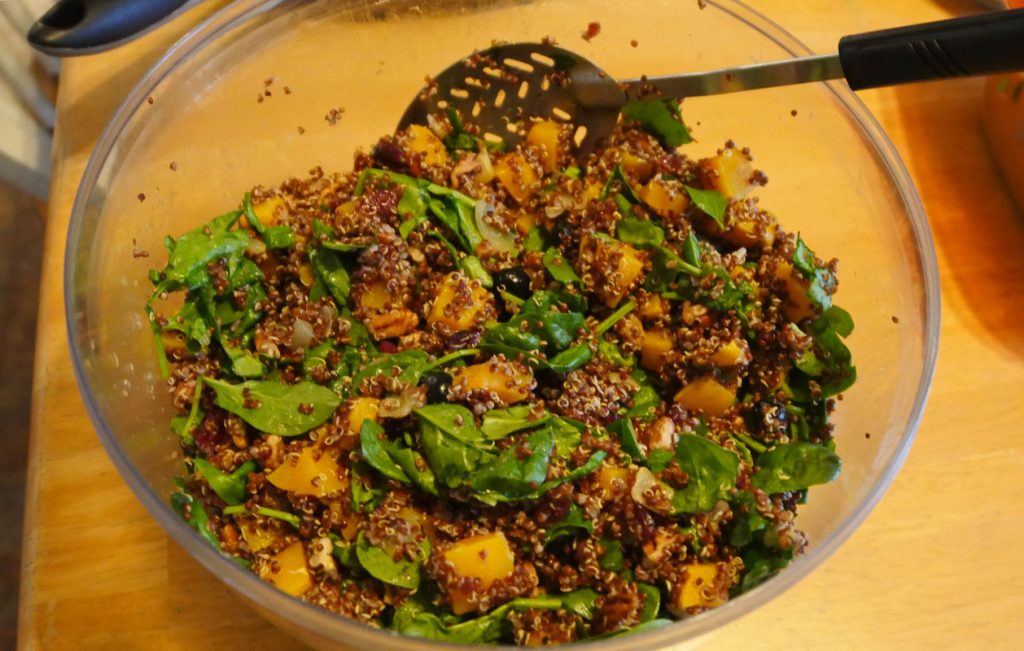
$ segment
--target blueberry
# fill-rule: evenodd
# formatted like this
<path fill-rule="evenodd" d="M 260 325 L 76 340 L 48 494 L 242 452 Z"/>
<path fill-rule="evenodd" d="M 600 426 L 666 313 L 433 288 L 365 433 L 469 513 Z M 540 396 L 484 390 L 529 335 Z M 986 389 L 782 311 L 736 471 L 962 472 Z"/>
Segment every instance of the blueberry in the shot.
<path fill-rule="evenodd" d="M 531 286 L 531 279 L 525 271 L 517 267 L 513 268 L 500 270 L 493 274 L 494 285 L 497 290 L 506 292 L 519 298 L 526 299 L 530 297 L 532 293 Z"/>
<path fill-rule="evenodd" d="M 450 374 L 439 371 L 425 373 L 419 383 L 427 388 L 427 403 L 444 403 L 448 402 L 448 393 L 452 383 L 453 378 Z"/>
<path fill-rule="evenodd" d="M 566 246 L 574 242 L 576 238 L 575 229 L 564 216 L 555 220 L 550 229 L 550 234 L 556 246 Z"/>

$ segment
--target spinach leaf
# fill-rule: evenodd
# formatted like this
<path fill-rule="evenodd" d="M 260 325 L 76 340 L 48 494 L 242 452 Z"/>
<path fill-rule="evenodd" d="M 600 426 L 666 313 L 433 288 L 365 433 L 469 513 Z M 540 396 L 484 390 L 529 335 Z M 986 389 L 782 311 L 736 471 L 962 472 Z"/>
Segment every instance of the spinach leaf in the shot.
<path fill-rule="evenodd" d="M 429 355 L 423 350 L 414 349 L 391 354 L 381 353 L 374 357 L 353 374 L 352 387 L 359 388 L 365 379 L 378 375 L 392 376 L 392 369 L 397 368 L 401 369 L 397 377 L 400 381 L 414 384 L 418 382 L 422 374 L 430 364 Z"/>
<path fill-rule="evenodd" d="M 585 428 L 584 424 L 562 417 L 554 416 L 547 427 L 550 429 L 555 439 L 555 452 L 554 454 L 556 458 L 567 458 L 579 447 L 582 437 L 582 433 Z"/>
<path fill-rule="evenodd" d="M 642 128 L 649 133 L 657 137 L 668 149 L 692 142 L 690 134 L 680 115 L 679 103 L 675 100 L 667 100 L 653 99 L 651 100 L 637 100 L 628 103 L 620 110 L 623 117 L 639 122 Z"/>
<path fill-rule="evenodd" d="M 382 486 L 373 486 L 369 464 L 363 461 L 355 461 L 351 467 L 352 480 L 350 486 L 352 495 L 351 506 L 353 511 L 368 513 L 373 512 L 384 498 L 387 490 Z"/>
<path fill-rule="evenodd" d="M 635 369 L 631 375 L 632 379 L 639 384 L 640 388 L 632 397 L 633 406 L 627 410 L 624 415 L 644 421 L 648 421 L 652 419 L 662 401 L 650 375 L 644 369 Z"/>
<path fill-rule="evenodd" d="M 419 590 L 397 608 L 390 624 L 390 629 L 405 635 L 455 644 L 493 644 L 509 634 L 512 628 L 506 618 L 513 605 L 507 604 L 500 606 L 483 616 L 456 623 L 446 623 L 431 604 L 429 596 L 423 590 Z"/>
<path fill-rule="evenodd" d="M 747 319 L 756 306 L 756 291 L 753 285 L 746 281 L 736 281 L 724 267 L 705 267 L 705 276 L 714 275 L 721 290 L 716 292 L 701 290 L 697 295 L 708 308 L 724 312 L 734 310 L 741 319 Z"/>
<path fill-rule="evenodd" d="M 547 361 L 546 366 L 553 371 L 564 374 L 580 368 L 590 361 L 593 354 L 587 341 L 583 343 L 570 347 L 551 358 Z"/>
<path fill-rule="evenodd" d="M 207 265 L 215 260 L 226 257 L 240 256 L 252 239 L 242 230 L 228 231 L 242 215 L 242 211 L 234 211 L 220 216 L 205 225 L 187 233 L 176 240 L 168 237 L 165 241 L 165 247 L 168 251 L 168 263 L 161 274 L 162 278 L 153 297 L 164 291 L 172 291 L 182 287 L 193 289 L 208 282 L 209 276 Z"/>
<path fill-rule="evenodd" d="M 373 420 L 367 419 L 362 422 L 360 433 L 360 442 L 362 455 L 370 465 L 387 477 L 405 483 L 410 483 L 410 479 L 403 467 L 392 458 L 392 451 L 396 450 L 396 443 L 387 440 L 383 428 Z"/>
<path fill-rule="evenodd" d="M 724 217 L 728 203 L 728 199 L 721 193 L 715 190 L 705 190 L 684 185 L 686 191 L 695 205 L 714 220 L 720 228 L 724 228 Z"/>
<path fill-rule="evenodd" d="M 702 253 L 700 242 L 694 232 L 691 231 L 683 245 L 683 259 L 689 264 L 698 269 L 701 267 Z"/>
<path fill-rule="evenodd" d="M 661 593 L 657 586 L 645 583 L 638 583 L 638 589 L 640 593 L 644 595 L 644 602 L 642 610 L 640 614 L 640 622 L 643 623 L 654 621 L 659 613 L 661 604 Z"/>
<path fill-rule="evenodd" d="M 410 560 L 403 556 L 396 560 L 394 551 L 371 545 L 361 531 L 356 542 L 356 556 L 360 564 L 373 577 L 385 583 L 399 587 L 414 590 L 419 587 L 421 576 L 421 569 L 423 562 L 430 556 L 430 546 L 429 539 L 425 538 L 419 546 L 420 552 L 419 557 L 415 560 Z"/>
<path fill-rule="evenodd" d="M 631 456 L 636 461 L 644 461 L 644 456 L 639 444 L 633 424 L 630 418 L 626 417 L 608 424 L 606 429 L 618 437 L 622 450 Z"/>
<path fill-rule="evenodd" d="M 749 545 L 743 549 L 741 556 L 744 562 L 745 571 L 738 592 L 745 593 L 763 583 L 786 567 L 792 561 L 792 551 L 776 552 L 768 550 L 759 545 Z"/>
<path fill-rule="evenodd" d="M 604 551 L 598 560 L 599 567 L 603 570 L 619 572 L 623 570 L 624 564 L 624 557 L 622 545 L 618 540 L 611 538 L 600 538 L 600 544 Z"/>
<path fill-rule="evenodd" d="M 852 355 L 842 339 L 854 331 L 852 317 L 840 307 L 831 305 L 811 324 L 810 333 L 821 355 L 820 363 L 823 367 L 818 375 L 824 376 L 819 382 L 823 398 L 833 396 L 849 388 L 856 380 L 856 368 L 852 364 Z M 819 370 L 816 368 L 806 369 L 797 364 L 798 368 L 812 376 L 807 370 Z M 804 367 L 809 366 L 804 362 Z"/>
<path fill-rule="evenodd" d="M 457 110 L 449 106 L 446 110 L 447 115 L 452 128 L 450 132 L 443 140 L 446 147 L 449 151 L 462 150 L 477 151 L 479 139 L 474 135 L 464 131 L 462 122 Z"/>
<path fill-rule="evenodd" d="M 484 414 L 480 429 L 485 438 L 492 440 L 502 439 L 512 433 L 535 428 L 545 424 L 550 421 L 551 415 L 546 412 L 539 418 L 531 419 L 533 409 L 532 405 L 517 405 L 508 408 L 491 410 Z"/>
<path fill-rule="evenodd" d="M 523 499 L 529 495 L 545 482 L 551 455 L 555 444 L 553 432 L 546 428 L 530 434 L 526 437 L 524 444 L 514 445 L 503 451 L 494 462 L 477 470 L 470 479 L 470 487 L 485 501 L 493 498 L 500 501 Z M 524 446 L 528 453 L 524 459 L 520 458 Z"/>
<path fill-rule="evenodd" d="M 675 454 L 670 450 L 660 449 L 655 449 L 650 452 L 646 461 L 647 466 L 652 472 L 657 473 L 661 472 L 666 468 Z"/>
<path fill-rule="evenodd" d="M 203 381 L 215 391 L 215 401 L 217 405 L 230 412 L 235 414 L 260 431 L 285 436 L 293 436 L 302 434 L 322 424 L 329 418 L 340 403 L 338 396 L 328 389 L 309 381 L 304 381 L 291 385 L 287 385 L 272 381 L 250 381 L 239 384 L 232 384 L 204 376 Z"/>
<path fill-rule="evenodd" d="M 220 551 L 220 542 L 211 529 L 208 516 L 202 504 L 189 493 L 182 491 L 171 494 L 170 500 L 173 510 L 190 526 L 199 533 L 200 537 L 216 549 Z"/>
<path fill-rule="evenodd" d="M 231 505 L 241 504 L 246 498 L 246 487 L 249 475 L 258 469 L 256 462 L 252 460 L 247 461 L 234 471 L 230 473 L 222 471 L 205 459 L 195 458 L 193 462 L 196 469 L 214 492 L 226 502 Z"/>
<path fill-rule="evenodd" d="M 815 263 L 815 257 L 813 251 L 807 247 L 798 234 L 796 247 L 792 259 L 793 265 L 809 283 L 808 300 L 821 307 L 823 311 L 828 309 L 831 305 L 831 294 L 835 291 L 836 283 L 835 277 L 829 269 L 818 267 Z M 850 324 L 852 328 L 852 320 Z"/>
<path fill-rule="evenodd" d="M 414 411 L 420 422 L 420 441 L 425 459 L 438 481 L 450 488 L 457 487 L 482 464 L 492 459 L 493 455 L 488 449 L 482 433 L 475 426 L 471 412 L 458 405 L 428 405 Z"/>
<path fill-rule="evenodd" d="M 560 538 L 573 536 L 579 529 L 589 534 L 593 533 L 594 527 L 593 522 L 584 518 L 582 509 L 576 504 L 572 502 L 565 517 L 559 522 L 551 526 L 546 532 L 544 543 L 546 545 Z"/>
<path fill-rule="evenodd" d="M 761 455 L 757 460 L 758 469 L 751 478 L 752 484 L 768 493 L 778 493 L 805 489 L 812 485 L 830 482 L 839 474 L 841 466 L 840 458 L 831 450 L 823 446 L 805 442 L 795 442 L 776 446 Z"/>
<path fill-rule="evenodd" d="M 587 305 L 585 298 L 580 295 L 561 290 L 548 289 L 535 292 L 526 302 L 522 308 L 522 314 L 542 315 L 550 311 L 558 311 L 553 308 L 560 307 L 566 307 L 568 311 L 582 313 L 586 311 Z"/>
<path fill-rule="evenodd" d="M 287 523 L 297 529 L 301 527 L 301 520 L 297 515 L 282 511 L 265 507 L 259 507 L 254 511 L 249 511 L 243 503 L 226 507 L 222 511 L 223 515 L 234 515 L 238 514 L 259 515 L 276 519 Z"/>
<path fill-rule="evenodd" d="M 348 273 L 339 254 L 319 247 L 309 252 L 309 258 L 312 266 L 339 306 L 346 306 L 351 292 L 351 281 Z"/>
<path fill-rule="evenodd" d="M 643 247 L 661 245 L 665 238 L 664 230 L 652 221 L 640 219 L 632 216 L 628 216 L 619 221 L 616 227 L 616 235 L 619 240 L 626 243 Z"/>
<path fill-rule="evenodd" d="M 672 496 L 673 510 L 678 513 L 693 513 L 711 510 L 719 499 L 729 499 L 734 489 L 739 472 L 739 459 L 736 454 L 700 436 L 684 433 L 679 439 L 676 449 L 676 460 L 681 469 L 688 474 L 689 480 L 685 488 L 675 490 Z"/>
<path fill-rule="evenodd" d="M 526 234 L 522 246 L 524 251 L 531 252 L 539 252 L 544 250 L 547 245 L 543 232 L 539 227 L 535 226 Z"/>
<path fill-rule="evenodd" d="M 563 257 L 557 248 L 552 247 L 545 252 L 542 260 L 545 267 L 554 280 L 566 284 L 582 284 L 581 280 L 567 260 Z"/>

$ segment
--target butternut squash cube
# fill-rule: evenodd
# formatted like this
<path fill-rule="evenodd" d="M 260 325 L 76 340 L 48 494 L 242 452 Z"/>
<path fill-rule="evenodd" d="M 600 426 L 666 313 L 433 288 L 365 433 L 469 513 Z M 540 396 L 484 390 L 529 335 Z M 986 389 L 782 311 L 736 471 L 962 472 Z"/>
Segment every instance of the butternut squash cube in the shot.
<path fill-rule="evenodd" d="M 524 204 L 540 187 L 539 176 L 526 158 L 519 152 L 504 155 L 494 163 L 494 175 L 510 195 L 520 204 Z"/>
<path fill-rule="evenodd" d="M 689 383 L 677 392 L 674 398 L 675 402 L 691 410 L 700 411 L 711 416 L 723 415 L 736 401 L 736 391 L 723 386 L 713 377 L 709 375 Z"/>
<path fill-rule="evenodd" d="M 527 399 L 535 383 L 533 373 L 529 366 L 521 363 L 493 357 L 488 362 L 457 368 L 452 373 L 452 386 L 456 391 L 481 390 L 492 392 L 506 404 L 513 404 Z"/>
<path fill-rule="evenodd" d="M 428 325 L 432 327 L 439 326 L 449 334 L 460 331 L 469 330 L 482 323 L 496 314 L 493 295 L 477 282 L 473 282 L 461 272 L 453 272 L 444 279 L 437 291 L 435 299 L 427 316 Z"/>
<path fill-rule="evenodd" d="M 653 176 L 655 169 L 654 165 L 651 161 L 626 151 L 622 151 L 620 158 L 620 164 L 624 172 L 635 179 L 640 183 L 646 183 Z"/>
<path fill-rule="evenodd" d="M 478 579 L 478 590 L 487 590 L 495 581 L 511 577 L 515 568 L 515 557 L 508 542 L 502 532 L 471 536 L 460 540 L 443 553 L 443 557 L 453 568 L 458 579 Z M 471 592 L 453 586 L 448 592 L 453 612 L 458 616 L 477 609 L 477 604 L 470 599 Z M 458 581 L 451 582 L 457 585 Z"/>
<path fill-rule="evenodd" d="M 329 454 L 308 445 L 296 454 L 287 455 L 282 464 L 267 476 L 267 480 L 278 488 L 298 494 L 323 497 L 333 492 L 345 490 L 349 484 L 347 479 L 340 476 L 340 468 L 334 458 Z"/>
<path fill-rule="evenodd" d="M 260 577 L 290 595 L 299 597 L 312 588 L 313 584 L 308 567 L 305 547 L 298 541 L 293 543 L 272 557 L 272 562 L 261 565 L 259 573 Z"/>
<path fill-rule="evenodd" d="M 552 120 L 543 120 L 534 123 L 530 128 L 526 137 L 527 143 L 536 148 L 544 172 L 549 174 L 558 170 L 561 166 L 560 155 L 562 148 L 560 144 L 563 127 Z"/>
<path fill-rule="evenodd" d="M 689 205 L 690 201 L 689 196 L 679 181 L 662 179 L 660 173 L 637 191 L 639 198 L 659 216 L 668 219 L 681 216 Z"/>
<path fill-rule="evenodd" d="M 394 303 L 394 299 L 389 294 L 385 281 L 379 279 L 362 286 L 359 292 L 357 300 L 358 305 L 364 310 L 371 311 L 375 311 L 383 309 Z"/>
<path fill-rule="evenodd" d="M 258 518 L 247 515 L 236 518 L 242 535 L 252 552 L 258 552 L 268 547 L 277 540 L 277 533 L 271 528 L 265 525 L 261 526 Z"/>
<path fill-rule="evenodd" d="M 536 225 L 537 219 L 536 215 L 527 211 L 521 211 L 515 220 L 516 230 L 522 235 L 526 235 Z"/>
<path fill-rule="evenodd" d="M 642 277 L 644 268 L 644 254 L 629 244 L 613 240 L 609 241 L 588 234 L 584 236 L 581 242 L 579 262 L 582 268 L 588 270 L 593 278 L 588 288 L 600 297 L 608 307 L 614 307 L 633 290 Z"/>
<path fill-rule="evenodd" d="M 662 298 L 659 294 L 647 293 L 640 301 L 637 313 L 642 319 L 649 320 L 654 320 L 668 316 L 670 306 L 667 300 Z"/>
<path fill-rule="evenodd" d="M 776 266 L 774 275 L 776 280 L 783 284 L 784 292 L 783 312 L 787 318 L 797 323 L 815 315 L 814 307 L 808 296 L 810 285 L 809 281 L 801 275 L 799 271 L 795 269 L 789 261 L 781 261 Z"/>
<path fill-rule="evenodd" d="M 733 146 L 727 146 L 717 155 L 700 161 L 699 166 L 704 186 L 713 188 L 729 198 L 736 199 L 742 199 L 757 185 L 750 155 Z"/>
<path fill-rule="evenodd" d="M 716 607 L 724 603 L 728 598 L 729 581 L 717 563 L 696 563 L 686 565 L 682 581 L 672 586 L 669 610 L 677 616 L 684 616 L 689 614 L 690 609 L 697 608 L 703 609 Z"/>
<path fill-rule="evenodd" d="M 596 182 L 590 182 L 584 189 L 582 196 L 583 202 L 585 203 L 599 198 L 603 190 L 603 184 Z"/>
<path fill-rule="evenodd" d="M 745 340 L 733 340 L 721 346 L 711 357 L 711 363 L 718 367 L 723 368 L 746 364 L 750 361 L 749 348 Z"/>
<path fill-rule="evenodd" d="M 768 221 L 762 225 L 754 219 L 736 219 L 729 228 L 720 234 L 721 238 L 737 246 L 750 247 L 760 246 L 766 248 L 771 248 L 774 242 L 775 230 L 775 219 L 768 215 Z"/>
<path fill-rule="evenodd" d="M 641 366 L 659 373 L 665 362 L 663 355 L 673 349 L 674 339 L 668 328 L 660 327 L 645 332 L 641 350 Z"/>
<path fill-rule="evenodd" d="M 284 197 L 275 196 L 262 201 L 253 205 L 253 212 L 261 224 L 265 227 L 269 227 L 277 225 L 279 221 L 278 215 L 278 211 L 286 205 Z"/>
<path fill-rule="evenodd" d="M 630 489 L 630 482 L 629 480 L 630 472 L 628 468 L 605 465 L 602 466 L 597 473 L 597 478 L 598 484 L 601 490 L 600 495 L 606 501 L 612 500 L 617 495 L 621 493 L 627 493 Z"/>
<path fill-rule="evenodd" d="M 360 432 L 363 422 L 368 419 L 379 423 L 378 413 L 380 405 L 380 399 L 369 397 L 357 397 L 349 401 L 349 405 L 348 416 L 346 422 L 346 426 L 349 432 L 357 434 Z"/>
<path fill-rule="evenodd" d="M 421 155 L 423 163 L 430 166 L 439 166 L 448 163 L 448 154 L 443 142 L 425 125 L 409 125 L 406 143 L 410 150 Z"/>

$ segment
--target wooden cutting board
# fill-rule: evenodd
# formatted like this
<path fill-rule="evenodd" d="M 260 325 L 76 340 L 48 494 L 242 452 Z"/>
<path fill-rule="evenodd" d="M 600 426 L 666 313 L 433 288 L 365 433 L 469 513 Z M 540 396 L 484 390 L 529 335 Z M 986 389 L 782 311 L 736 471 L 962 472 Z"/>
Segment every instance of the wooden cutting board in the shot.
<path fill-rule="evenodd" d="M 865 92 L 861 95 L 895 143 L 921 193 L 934 230 L 942 279 L 943 315 L 941 354 L 927 412 L 904 468 L 880 504 L 848 542 L 809 577 L 776 600 L 710 637 L 709 648 L 888 649 L 965 647 L 1024 648 L 1024 546 L 1024 502 L 1017 495 L 1024 464 L 1024 218 L 1014 210 L 993 169 L 979 133 L 980 79 Z M 75 190 L 96 138 L 117 103 L 165 46 L 222 2 L 207 2 L 140 40 L 109 53 L 66 61 L 61 78 L 37 345 L 19 637 L 21 649 L 292 649 L 300 646 L 265 623 L 165 536 L 131 495 L 102 450 L 83 407 L 70 366 L 63 311 L 62 266 L 66 228 Z M 750 0 L 818 52 L 830 51 L 842 34 L 974 12 L 975 5 L 965 0 L 846 0 Z"/>

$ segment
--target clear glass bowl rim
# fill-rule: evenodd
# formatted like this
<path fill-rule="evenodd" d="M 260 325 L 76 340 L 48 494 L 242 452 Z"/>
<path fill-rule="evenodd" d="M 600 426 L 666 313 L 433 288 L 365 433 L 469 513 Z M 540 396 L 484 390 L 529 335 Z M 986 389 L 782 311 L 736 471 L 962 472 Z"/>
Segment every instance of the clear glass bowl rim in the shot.
<path fill-rule="evenodd" d="M 77 246 L 90 197 L 124 127 L 150 95 L 179 64 L 239 25 L 289 0 L 236 0 L 207 18 L 174 44 L 144 75 L 119 106 L 100 137 L 83 174 L 71 212 L 65 255 L 64 294 L 66 321 L 73 367 L 86 407 L 105 450 L 126 483 L 154 519 L 206 569 L 259 608 L 317 636 L 324 636 L 342 644 L 398 646 L 411 650 L 466 649 L 465 645 L 453 645 L 396 635 L 330 613 L 281 592 L 215 551 L 172 511 L 165 496 L 156 493 L 122 451 L 89 388 L 83 365 L 82 333 L 74 316 L 76 310 L 75 281 L 78 263 Z M 572 647 L 606 651 L 660 648 L 699 637 L 760 607 L 802 579 L 834 552 L 870 513 L 894 478 L 905 459 L 919 425 L 931 385 L 938 353 L 940 322 L 940 288 L 936 255 L 925 211 L 908 172 L 890 140 L 869 110 L 844 82 L 830 82 L 825 85 L 858 125 L 897 187 L 909 218 L 918 254 L 925 298 L 923 364 L 914 402 L 901 439 L 886 461 L 879 477 L 855 511 L 782 572 L 758 588 L 722 606 L 686 620 L 638 634 L 592 642 L 574 643 Z M 708 0 L 708 4 L 761 33 L 793 57 L 814 54 L 804 44 L 758 11 L 737 0 Z"/>

